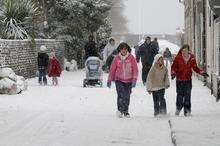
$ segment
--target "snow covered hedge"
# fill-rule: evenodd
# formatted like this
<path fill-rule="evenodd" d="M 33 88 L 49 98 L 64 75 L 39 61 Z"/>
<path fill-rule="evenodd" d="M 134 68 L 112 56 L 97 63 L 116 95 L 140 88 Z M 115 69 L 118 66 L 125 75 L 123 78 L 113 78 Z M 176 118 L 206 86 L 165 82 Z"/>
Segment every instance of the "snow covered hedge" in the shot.
<path fill-rule="evenodd" d="M 27 82 L 24 77 L 16 75 L 12 69 L 10 68 L 0 68 L 0 94 L 11 94 L 9 95 L 21 93 L 22 91 L 27 90 Z"/>
<path fill-rule="evenodd" d="M 73 59 L 73 60 L 70 61 L 72 62 L 68 62 L 66 58 L 64 61 L 64 67 L 66 71 L 68 71 L 73 72 L 78 70 L 77 62 Z"/>

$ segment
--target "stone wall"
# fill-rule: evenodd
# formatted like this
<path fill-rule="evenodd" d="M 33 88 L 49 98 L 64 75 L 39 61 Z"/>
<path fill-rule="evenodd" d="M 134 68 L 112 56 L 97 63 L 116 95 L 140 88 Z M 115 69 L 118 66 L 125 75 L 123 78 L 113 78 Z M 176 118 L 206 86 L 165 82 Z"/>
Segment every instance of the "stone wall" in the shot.
<path fill-rule="evenodd" d="M 50 53 L 52 49 L 54 49 L 59 60 L 62 66 L 63 66 L 64 58 L 64 43 L 61 41 L 50 39 L 36 39 L 35 41 L 27 40 L 8 40 L 0 39 L 0 67 L 8 67 L 12 68 L 15 72 L 17 74 L 23 76 L 27 78 L 35 77 L 37 68 L 37 54 L 41 45 L 44 45 L 48 48 L 47 53 Z"/>

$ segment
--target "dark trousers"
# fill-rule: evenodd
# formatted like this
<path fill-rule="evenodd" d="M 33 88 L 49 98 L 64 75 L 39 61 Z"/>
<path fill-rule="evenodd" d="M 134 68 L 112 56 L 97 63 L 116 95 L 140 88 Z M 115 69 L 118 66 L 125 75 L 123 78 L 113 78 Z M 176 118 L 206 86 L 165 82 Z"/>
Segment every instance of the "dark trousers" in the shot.
<path fill-rule="evenodd" d="M 117 94 L 118 95 L 117 99 L 117 103 L 118 111 L 122 112 L 123 113 L 128 113 L 129 106 L 130 102 L 130 96 L 132 88 L 132 83 L 126 83 L 119 81 L 117 81 L 115 82 Z"/>
<path fill-rule="evenodd" d="M 189 81 L 176 81 L 176 86 L 177 96 L 176 103 L 176 107 L 178 111 L 181 111 L 182 108 L 184 108 L 184 114 L 192 112 L 191 111 L 191 94 L 192 86 L 192 82 L 191 80 Z"/>
<path fill-rule="evenodd" d="M 146 64 L 142 63 L 142 80 L 143 84 L 145 84 L 147 79 L 147 77 L 151 67 L 151 65 Z"/>
<path fill-rule="evenodd" d="M 154 108 L 154 115 L 162 114 L 166 114 L 167 112 L 166 105 L 166 101 L 164 97 L 165 91 L 165 89 L 160 89 L 162 90 L 153 91 L 152 95 L 153 93 Z"/>
<path fill-rule="evenodd" d="M 41 85 L 42 84 L 42 80 L 43 78 L 43 82 L 46 86 L 47 82 L 47 77 L 46 79 L 47 69 L 42 67 L 40 68 L 39 69 L 39 77 L 38 81 Z"/>

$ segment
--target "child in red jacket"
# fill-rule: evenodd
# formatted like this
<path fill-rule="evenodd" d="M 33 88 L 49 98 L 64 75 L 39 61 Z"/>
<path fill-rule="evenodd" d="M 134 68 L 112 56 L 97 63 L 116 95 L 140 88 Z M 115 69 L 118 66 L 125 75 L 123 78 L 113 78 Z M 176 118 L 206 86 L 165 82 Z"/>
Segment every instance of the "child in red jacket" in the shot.
<path fill-rule="evenodd" d="M 191 53 L 189 45 L 185 44 L 187 45 L 183 45 L 179 52 L 175 58 L 171 67 L 171 77 L 173 80 L 176 76 L 176 90 L 177 94 L 176 103 L 176 115 L 180 115 L 179 114 L 182 108 L 184 108 L 184 115 L 186 116 L 190 116 L 191 114 L 191 100 L 192 80 L 192 70 L 199 74 L 203 75 L 204 76 L 208 76 L 207 73 L 206 73 L 199 68 L 198 67 L 196 61 L 195 56 Z"/>
<path fill-rule="evenodd" d="M 52 51 L 51 56 L 49 60 L 48 69 L 48 76 L 51 77 L 52 77 L 52 85 L 56 85 L 54 86 L 58 85 L 58 81 L 57 77 L 60 77 L 61 73 L 61 69 L 60 64 L 58 60 L 55 55 L 55 52 L 53 52 Z"/>

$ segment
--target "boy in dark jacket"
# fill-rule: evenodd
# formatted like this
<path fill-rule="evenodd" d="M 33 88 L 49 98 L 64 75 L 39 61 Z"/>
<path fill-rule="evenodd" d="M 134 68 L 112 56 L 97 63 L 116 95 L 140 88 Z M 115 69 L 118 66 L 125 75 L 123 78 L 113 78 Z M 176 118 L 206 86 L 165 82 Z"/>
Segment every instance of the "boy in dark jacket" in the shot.
<path fill-rule="evenodd" d="M 47 50 L 46 46 L 43 46 L 43 44 L 40 48 L 40 52 L 38 54 L 38 65 L 39 77 L 38 81 L 40 85 L 45 84 L 43 85 L 47 85 L 47 79 L 46 77 L 48 64 L 49 58 L 48 54 L 45 52 Z M 43 81 L 42 83 L 42 79 L 43 77 Z"/>

